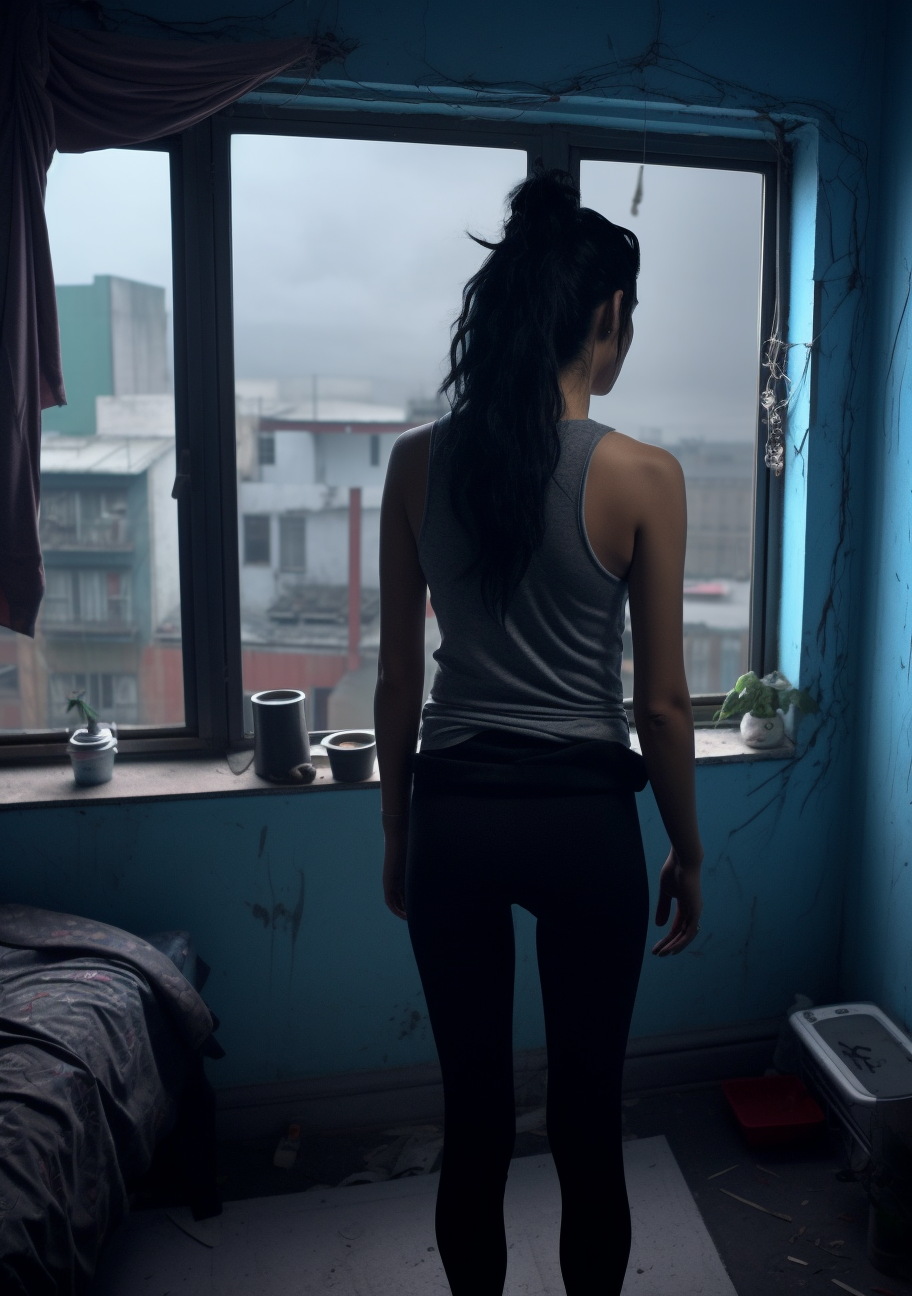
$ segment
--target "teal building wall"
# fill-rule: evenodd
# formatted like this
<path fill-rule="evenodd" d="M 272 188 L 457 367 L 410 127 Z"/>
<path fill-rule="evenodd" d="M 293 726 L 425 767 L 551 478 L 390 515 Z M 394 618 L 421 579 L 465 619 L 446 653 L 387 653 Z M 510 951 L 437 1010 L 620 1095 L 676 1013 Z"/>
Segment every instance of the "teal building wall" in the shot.
<path fill-rule="evenodd" d="M 73 435 L 93 435 L 96 431 L 96 395 L 114 395 L 111 302 L 111 276 L 98 275 L 91 284 L 58 285 L 56 291 L 61 348 L 67 404 L 45 410 L 42 416 L 42 429 Z"/>

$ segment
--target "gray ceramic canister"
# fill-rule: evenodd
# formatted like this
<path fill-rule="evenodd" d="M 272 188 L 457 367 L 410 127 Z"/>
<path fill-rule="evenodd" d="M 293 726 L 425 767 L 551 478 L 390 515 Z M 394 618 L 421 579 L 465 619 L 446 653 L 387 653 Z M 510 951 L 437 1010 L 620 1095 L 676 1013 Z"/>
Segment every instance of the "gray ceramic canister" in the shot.
<path fill-rule="evenodd" d="M 268 779 L 285 779 L 295 767 L 310 763 L 310 751 L 305 714 L 305 693 L 299 690 L 289 689 L 271 689 L 254 694 L 251 699 L 254 721 L 254 769 L 259 776 Z"/>

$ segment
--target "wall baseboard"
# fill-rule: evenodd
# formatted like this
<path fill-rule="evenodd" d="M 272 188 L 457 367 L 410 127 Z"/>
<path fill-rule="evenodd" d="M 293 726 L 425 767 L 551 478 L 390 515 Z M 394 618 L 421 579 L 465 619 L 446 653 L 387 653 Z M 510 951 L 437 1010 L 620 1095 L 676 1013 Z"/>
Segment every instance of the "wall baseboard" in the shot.
<path fill-rule="evenodd" d="M 314 1133 L 443 1120 L 443 1093 L 438 1062 L 430 1062 L 410 1067 L 332 1074 L 273 1083 L 217 1090 L 217 1131 L 221 1139 L 274 1138 L 293 1121 Z M 630 1039 L 624 1069 L 625 1091 L 670 1088 L 745 1075 L 760 1075 L 770 1065 L 781 1019 L 771 1018 L 705 1030 Z M 513 1054 L 517 1107 L 531 1107 L 545 1103 L 547 1076 L 546 1049 L 520 1050 Z"/>

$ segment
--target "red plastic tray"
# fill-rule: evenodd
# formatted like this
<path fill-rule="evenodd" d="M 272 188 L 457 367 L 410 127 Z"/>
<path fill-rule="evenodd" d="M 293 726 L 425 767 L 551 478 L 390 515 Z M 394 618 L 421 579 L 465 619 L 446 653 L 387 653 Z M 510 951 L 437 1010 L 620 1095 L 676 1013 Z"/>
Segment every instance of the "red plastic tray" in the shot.
<path fill-rule="evenodd" d="M 818 1135 L 825 1125 L 824 1113 L 798 1076 L 779 1075 L 723 1081 L 721 1086 L 748 1144 L 755 1147 L 781 1145 L 801 1142 Z"/>

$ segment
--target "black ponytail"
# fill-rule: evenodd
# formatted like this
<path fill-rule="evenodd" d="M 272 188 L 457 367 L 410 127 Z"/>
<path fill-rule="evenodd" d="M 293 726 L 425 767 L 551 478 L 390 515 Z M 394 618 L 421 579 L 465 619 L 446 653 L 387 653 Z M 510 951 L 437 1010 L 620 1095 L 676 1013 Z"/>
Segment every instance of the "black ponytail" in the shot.
<path fill-rule="evenodd" d="M 539 170 L 520 184 L 509 195 L 510 211 L 499 244 L 475 239 L 491 253 L 464 288 L 462 310 L 453 330 L 449 371 L 440 390 L 451 395 L 452 415 L 440 448 L 449 461 L 453 509 L 472 539 L 476 556 L 469 570 L 480 576 L 488 608 L 503 620 L 509 603 L 544 535 L 544 493 L 559 461 L 560 443 L 556 426 L 564 411 L 559 372 L 579 356 L 590 330 L 595 309 L 623 289 L 618 339 L 625 337 L 636 295 L 640 248 L 635 235 L 580 204 L 579 191 L 567 172 Z"/>

